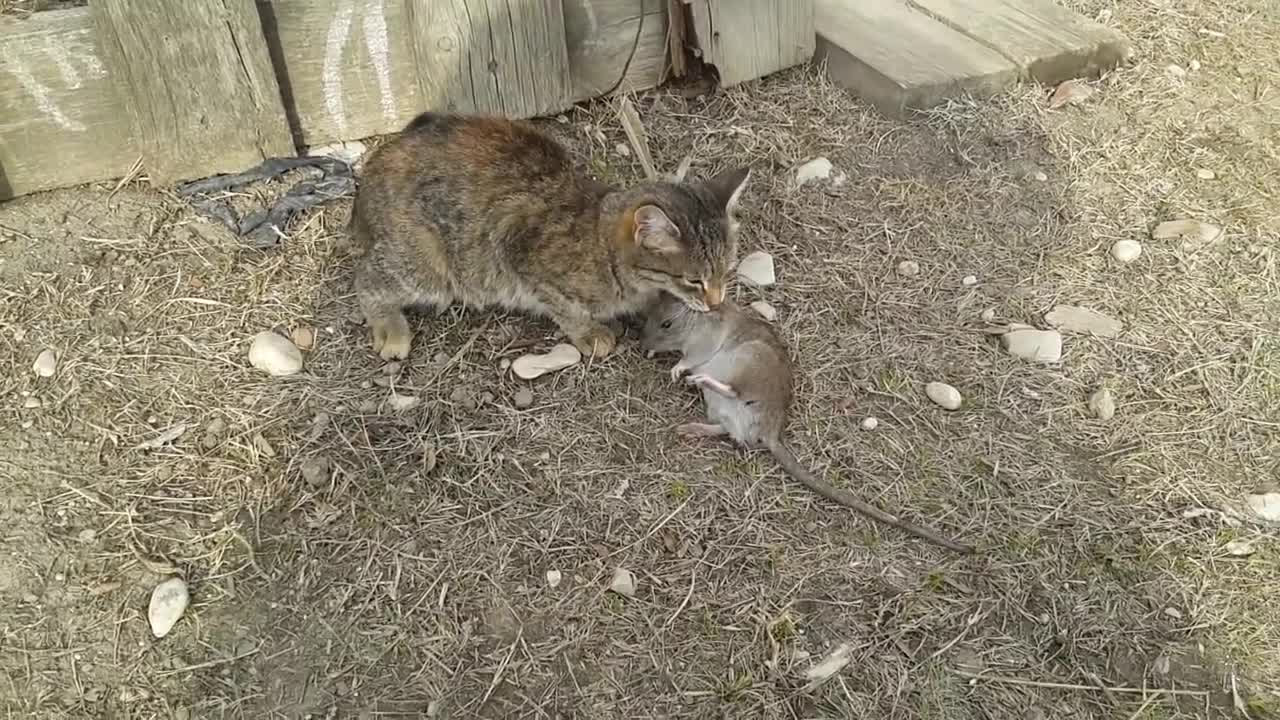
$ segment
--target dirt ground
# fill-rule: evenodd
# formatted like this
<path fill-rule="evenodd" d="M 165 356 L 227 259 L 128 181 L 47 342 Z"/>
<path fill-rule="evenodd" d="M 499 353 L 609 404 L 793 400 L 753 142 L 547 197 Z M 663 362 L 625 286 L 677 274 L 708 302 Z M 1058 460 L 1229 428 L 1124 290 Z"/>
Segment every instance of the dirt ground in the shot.
<path fill-rule="evenodd" d="M 750 161 L 743 248 L 773 253 L 780 283 L 766 292 L 736 287 L 738 301 L 769 300 L 801 370 L 791 432 L 796 450 L 836 484 L 983 547 L 982 554 L 960 558 L 815 499 L 759 455 L 675 439 L 671 426 L 698 416 L 700 402 L 627 341 L 615 358 L 536 380 L 532 408 L 515 409 L 516 381 L 499 363 L 556 341 L 552 325 L 520 316 L 454 309 L 416 319 L 421 331 L 411 359 L 390 375 L 370 351 L 350 294 L 345 201 L 299 218 L 278 251 L 252 252 L 172 196 L 138 182 L 45 193 L 0 205 L 0 682 L 5 718 L 1106 718 L 1277 717 L 1280 700 L 1280 537 L 1239 511 L 1243 498 L 1280 472 L 1280 125 L 1280 10 L 1265 2 L 1096 2 L 1076 5 L 1092 17 L 1102 12 L 1134 41 L 1138 63 L 1104 78 L 1083 104 L 1049 111 L 1043 87 L 944 108 L 904 123 L 885 119 L 806 68 L 698 99 L 667 89 L 636 98 L 662 169 L 693 153 L 695 175 Z M 1067 335 L 1062 363 L 1038 367 L 1005 355 L 979 315 L 1039 326 L 1055 304 L 1085 304 L 1125 323 L 1115 339 Z M 594 174 L 623 183 L 639 178 L 610 105 L 599 102 L 546 122 Z M 274 380 L 248 367 L 246 343 L 259 330 L 315 331 L 303 374 Z M 192 605 L 169 637 L 154 640 L 145 619 L 151 588 L 171 574 L 190 583 Z M 1154 223 L 1181 216 L 1223 224 L 1224 238 L 1203 248 L 1148 238 Z M 792 187 L 795 166 L 823 154 L 847 180 Z M 849 666 L 808 691 L 804 671 L 843 644 Z M 958 387 L 966 405 L 946 414 L 923 396 L 932 379 Z M 1094 419 L 1085 402 L 1102 385 L 1118 397 L 1114 420 Z M 1141 258 L 1121 266 L 1107 252 L 1119 238 L 1144 242 Z M 605 591 L 616 566 L 636 573 L 635 598 Z M 36 378 L 31 363 L 47 347 L 60 358 L 53 378 Z M 424 401 L 405 413 L 386 404 L 392 390 Z M 157 449 L 138 446 L 176 428 L 185 431 Z M 901 260 L 918 262 L 918 276 L 897 273 Z"/>

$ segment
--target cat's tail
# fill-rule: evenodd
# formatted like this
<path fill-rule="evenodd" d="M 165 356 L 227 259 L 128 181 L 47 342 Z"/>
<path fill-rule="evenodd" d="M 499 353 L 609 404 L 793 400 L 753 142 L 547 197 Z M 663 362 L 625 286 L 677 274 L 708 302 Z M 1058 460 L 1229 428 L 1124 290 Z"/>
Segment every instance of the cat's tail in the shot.
<path fill-rule="evenodd" d="M 771 442 L 766 442 L 766 447 L 786 472 L 809 489 L 827 499 L 881 522 L 900 529 L 925 540 L 960 553 L 973 553 L 974 547 L 952 540 L 929 528 L 919 526 L 864 502 L 847 492 L 836 488 L 815 475 L 797 459 L 793 452 L 779 439 Z"/>

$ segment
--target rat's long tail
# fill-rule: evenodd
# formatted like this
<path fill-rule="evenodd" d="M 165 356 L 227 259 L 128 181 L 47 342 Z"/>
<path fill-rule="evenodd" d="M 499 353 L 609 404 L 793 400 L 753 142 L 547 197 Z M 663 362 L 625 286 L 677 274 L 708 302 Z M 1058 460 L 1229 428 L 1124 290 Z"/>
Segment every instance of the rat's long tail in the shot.
<path fill-rule="evenodd" d="M 973 547 L 950 539 L 929 528 L 916 525 L 864 502 L 847 492 L 838 489 L 816 476 L 798 460 L 791 450 L 780 440 L 773 443 L 767 443 L 767 448 L 787 473 L 811 490 L 827 499 L 856 511 L 868 517 L 897 528 L 938 545 L 962 553 L 974 553 Z"/>

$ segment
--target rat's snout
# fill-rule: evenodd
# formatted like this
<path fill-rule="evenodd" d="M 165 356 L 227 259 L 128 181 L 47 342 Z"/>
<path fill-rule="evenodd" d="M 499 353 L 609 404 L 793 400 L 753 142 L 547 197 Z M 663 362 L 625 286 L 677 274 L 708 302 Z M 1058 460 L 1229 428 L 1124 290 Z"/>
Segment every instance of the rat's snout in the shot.
<path fill-rule="evenodd" d="M 725 296 L 725 289 L 723 283 L 707 283 L 704 290 L 703 298 L 707 308 L 713 310 L 717 308 L 723 303 Z"/>

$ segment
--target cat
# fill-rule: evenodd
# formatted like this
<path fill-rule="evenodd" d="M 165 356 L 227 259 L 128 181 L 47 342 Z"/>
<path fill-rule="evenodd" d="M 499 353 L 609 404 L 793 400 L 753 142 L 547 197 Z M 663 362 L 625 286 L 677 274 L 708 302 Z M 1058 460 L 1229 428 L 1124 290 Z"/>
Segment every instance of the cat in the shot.
<path fill-rule="evenodd" d="M 699 312 L 716 307 L 724 300 L 726 282 L 737 255 L 738 204 L 750 176 L 749 167 L 726 170 L 705 181 L 647 182 L 628 189 L 613 188 L 577 173 L 565 148 L 528 123 L 495 117 L 427 112 L 412 120 L 398 136 L 375 151 L 366 161 L 355 197 L 350 228 L 358 253 L 353 283 L 360 306 L 371 330 L 373 350 L 386 360 L 403 359 L 409 354 L 413 335 L 403 310 L 413 305 L 445 306 L 457 300 L 469 306 L 497 305 L 550 317 L 585 356 L 604 357 L 614 350 L 616 339 L 604 321 L 640 311 L 665 291 Z"/>

